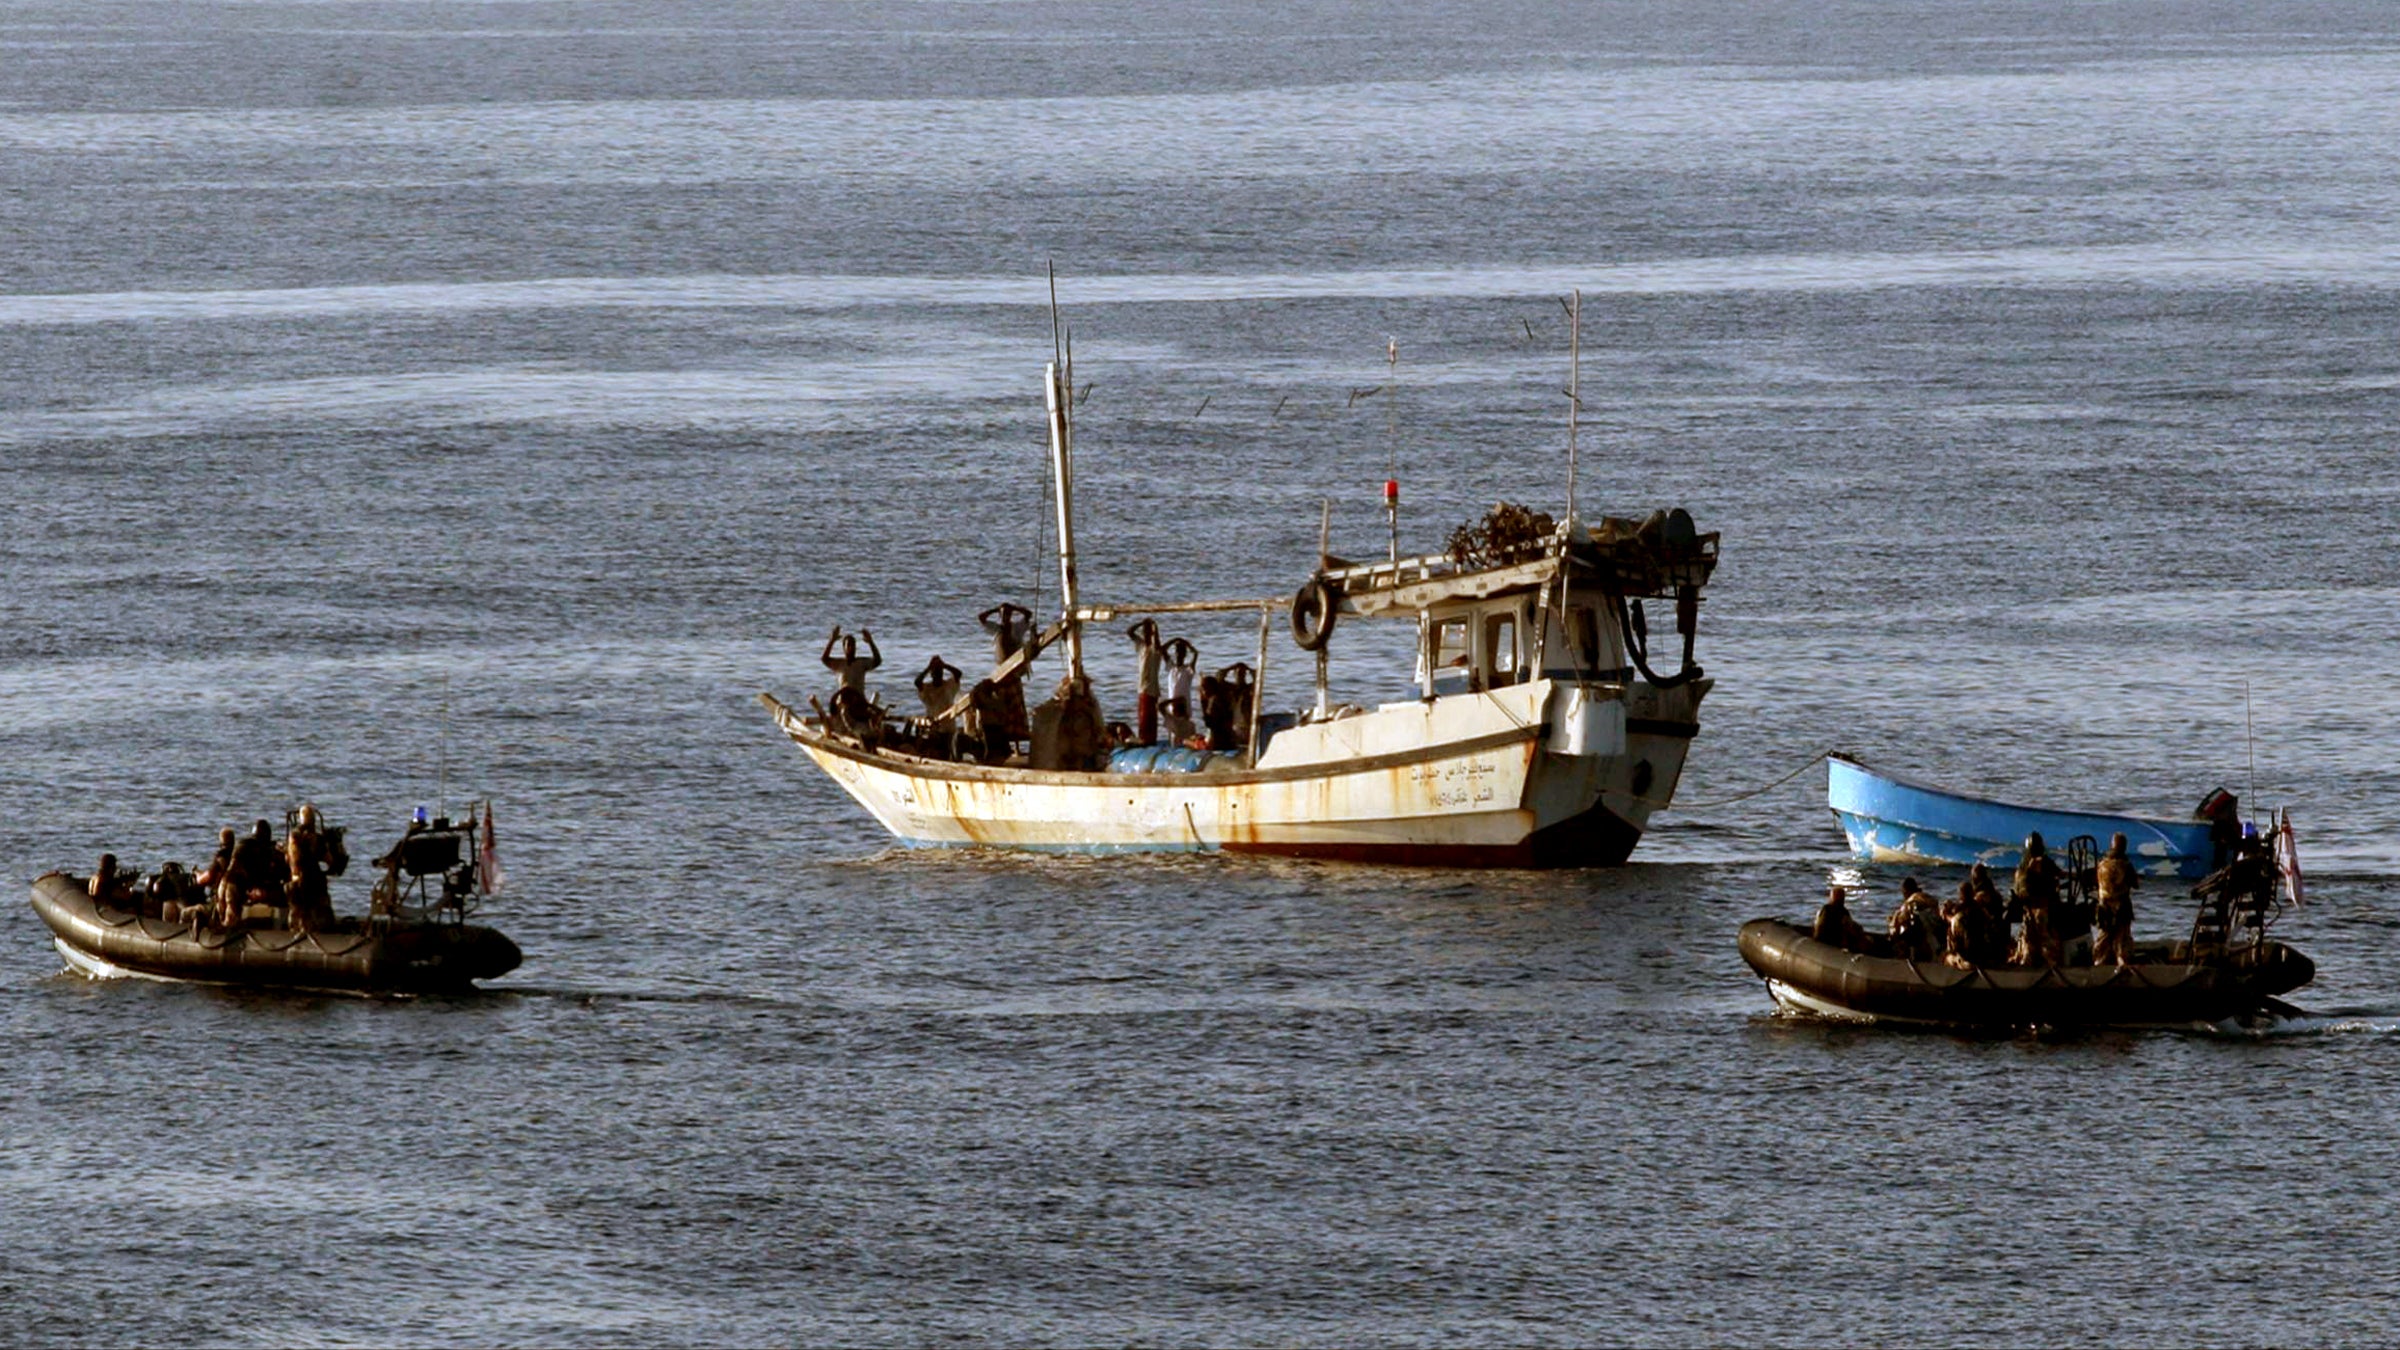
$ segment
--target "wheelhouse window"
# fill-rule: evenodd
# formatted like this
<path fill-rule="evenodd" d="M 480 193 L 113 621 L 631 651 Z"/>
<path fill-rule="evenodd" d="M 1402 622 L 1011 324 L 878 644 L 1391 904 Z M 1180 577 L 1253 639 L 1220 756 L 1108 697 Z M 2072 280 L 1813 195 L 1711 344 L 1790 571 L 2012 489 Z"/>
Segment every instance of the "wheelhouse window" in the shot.
<path fill-rule="evenodd" d="M 1432 685 L 1436 691 L 1454 691 L 1472 686 L 1473 681 L 1472 656 L 1470 645 L 1471 630 L 1466 619 L 1455 618 L 1434 621 L 1430 632 Z"/>
<path fill-rule="evenodd" d="M 1518 627 L 1514 614 L 1500 614 L 1487 617 L 1484 626 L 1487 688 L 1497 688 L 1517 683 L 1519 674 Z"/>

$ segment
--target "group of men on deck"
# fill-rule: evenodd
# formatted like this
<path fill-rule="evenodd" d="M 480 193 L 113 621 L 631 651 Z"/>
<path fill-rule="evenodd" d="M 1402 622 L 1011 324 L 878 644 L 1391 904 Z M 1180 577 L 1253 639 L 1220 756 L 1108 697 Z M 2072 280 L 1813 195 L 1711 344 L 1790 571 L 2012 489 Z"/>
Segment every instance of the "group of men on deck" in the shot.
<path fill-rule="evenodd" d="M 995 677 L 979 680 L 960 696 L 965 673 L 936 654 L 911 680 L 924 711 L 919 718 L 894 719 L 867 693 L 866 678 L 884 662 L 871 632 L 832 630 L 820 659 L 838 680 L 833 695 L 817 708 L 825 725 L 871 747 L 882 746 L 935 757 L 1003 764 L 1024 744 L 1035 767 L 1104 768 L 1109 752 L 1121 747 L 1169 745 L 1219 752 L 1236 750 L 1249 742 L 1255 674 L 1245 662 L 1200 675 L 1198 649 L 1187 638 L 1163 638 L 1154 619 L 1143 618 L 1125 632 L 1135 649 L 1137 697 L 1132 723 L 1105 721 L 1086 678 L 1068 674 L 1047 703 L 1029 712 L 1024 691 L 1025 661 L 1010 662 L 1035 640 L 1033 614 L 1022 606 L 1003 603 L 977 616 L 994 641 Z"/>
<path fill-rule="evenodd" d="M 164 862 L 145 884 L 137 871 L 121 868 L 113 852 L 103 854 L 86 888 L 93 899 L 117 908 L 168 921 L 188 921 L 228 930 L 257 915 L 258 906 L 300 931 L 322 931 L 335 924 L 328 880 L 345 872 L 349 862 L 344 828 L 327 826 L 316 806 L 307 803 L 293 813 L 284 838 L 278 843 L 268 820 L 258 819 L 246 835 L 229 826 L 220 830 L 216 849 L 208 865 L 195 875 L 177 861 Z"/>
<path fill-rule="evenodd" d="M 1986 865 L 1976 863 L 1954 897 L 1937 903 L 1913 877 L 1902 881 L 1900 902 L 1887 919 L 1883 935 L 1871 935 L 1849 912 L 1845 887 L 1832 886 L 1814 921 L 1813 937 L 1854 952 L 1942 962 L 1958 969 L 2010 966 L 2035 967 L 2073 964 L 2133 964 L 2133 891 L 2138 883 L 2125 834 L 2116 834 L 2090 876 L 2093 902 L 2083 905 L 2067 896 L 2068 874 L 2050 856 L 2039 833 L 2028 835 L 2009 895 L 2003 900 Z"/>

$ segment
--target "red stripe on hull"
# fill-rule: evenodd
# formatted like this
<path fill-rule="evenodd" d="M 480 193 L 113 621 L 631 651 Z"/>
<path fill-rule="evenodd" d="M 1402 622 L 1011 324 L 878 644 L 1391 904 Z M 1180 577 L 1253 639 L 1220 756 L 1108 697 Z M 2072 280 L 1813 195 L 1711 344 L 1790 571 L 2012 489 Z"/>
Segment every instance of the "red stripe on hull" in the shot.
<path fill-rule="evenodd" d="M 1604 807 L 1596 806 L 1580 815 L 1541 829 L 1515 845 L 1472 845 L 1224 842 L 1224 852 L 1389 865 L 1464 868 L 1562 868 L 1616 866 L 1626 863 L 1642 832 Z"/>

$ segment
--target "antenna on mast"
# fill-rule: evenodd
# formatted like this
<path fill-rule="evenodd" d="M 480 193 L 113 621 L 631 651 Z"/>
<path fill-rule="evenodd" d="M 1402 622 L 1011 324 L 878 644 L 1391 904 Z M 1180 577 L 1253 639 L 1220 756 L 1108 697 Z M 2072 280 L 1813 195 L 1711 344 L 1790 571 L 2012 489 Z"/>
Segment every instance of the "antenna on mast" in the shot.
<path fill-rule="evenodd" d="M 1054 360 L 1064 364 L 1063 332 L 1057 294 L 1055 268 L 1055 259 L 1046 261 L 1050 314 L 1053 332 Z"/>
<path fill-rule="evenodd" d="M 446 669 L 442 676 L 442 695 L 439 707 L 439 754 L 438 758 L 436 812 L 437 816 L 446 817 L 446 795 L 450 674 Z"/>
<path fill-rule="evenodd" d="M 1384 498 L 1390 541 L 1390 561 L 1396 567 L 1398 559 L 1397 538 L 1397 513 L 1399 493 L 1396 471 L 1396 447 L 1397 351 L 1396 336 L 1387 335 L 1387 382 L 1385 388 L 1387 415 L 1387 475 L 1384 485 Z"/>
<path fill-rule="evenodd" d="M 2245 710 L 2245 731 L 2248 754 L 2248 786 L 2253 812 L 2257 809 L 2256 802 L 2257 794 L 2255 768 L 2255 739 L 2250 680 L 2244 679 Z"/>
<path fill-rule="evenodd" d="M 1578 460 L 1580 337 L 1580 288 L 1575 288 L 1569 308 L 1570 330 L 1570 381 L 1567 393 L 1569 405 L 1569 438 L 1566 489 L 1567 502 L 1566 521 L 1571 529 L 1577 519 L 1577 476 Z"/>

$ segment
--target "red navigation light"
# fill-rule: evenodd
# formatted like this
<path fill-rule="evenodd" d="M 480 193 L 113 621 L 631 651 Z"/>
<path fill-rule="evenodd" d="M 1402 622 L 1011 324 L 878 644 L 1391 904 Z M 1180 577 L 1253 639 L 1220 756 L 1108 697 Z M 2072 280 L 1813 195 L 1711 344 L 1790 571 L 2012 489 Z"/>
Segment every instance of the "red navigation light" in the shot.
<path fill-rule="evenodd" d="M 1384 482 L 1383 489 L 1384 500 L 1388 504 L 1396 505 L 1399 494 L 1399 485 L 1396 479 L 1388 479 Z"/>

